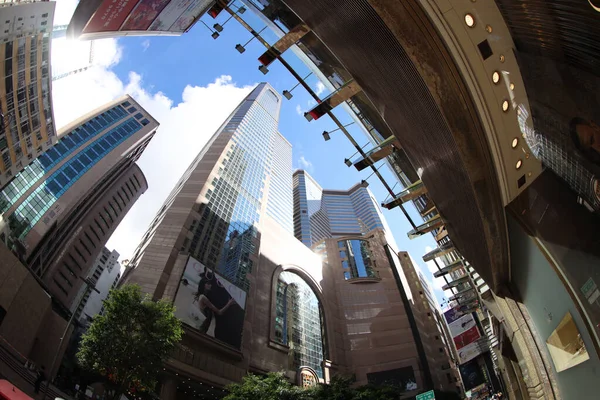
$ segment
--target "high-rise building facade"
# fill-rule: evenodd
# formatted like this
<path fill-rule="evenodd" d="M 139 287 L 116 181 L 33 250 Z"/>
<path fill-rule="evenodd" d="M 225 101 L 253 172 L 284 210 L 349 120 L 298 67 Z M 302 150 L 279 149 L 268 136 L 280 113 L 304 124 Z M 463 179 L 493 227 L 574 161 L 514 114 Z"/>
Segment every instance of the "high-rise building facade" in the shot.
<path fill-rule="evenodd" d="M 346 191 L 340 190 L 324 190 L 305 170 L 296 170 L 293 175 L 294 203 L 294 232 L 296 237 L 309 247 L 324 239 L 347 235 L 359 235 L 364 234 L 374 229 L 383 229 L 390 232 L 377 203 L 366 182 L 358 183 Z"/>
<path fill-rule="evenodd" d="M 277 130 L 281 98 L 270 85 L 263 83 L 254 89 L 229 117 L 191 164 L 168 197 L 131 259 L 126 276 L 126 281 L 140 283 L 145 291 L 157 297 L 172 296 L 177 284 L 177 279 L 166 289 L 170 272 L 180 252 L 189 254 L 210 269 L 219 272 L 232 283 L 247 291 L 249 284 L 246 274 L 251 271 L 254 264 L 258 241 L 258 226 L 263 215 L 275 216 L 286 231 L 292 232 L 291 150 L 291 146 Z M 168 254 L 164 248 L 172 249 Z"/>
<path fill-rule="evenodd" d="M 19 3 L 7 2 L 0 5 L 0 75 L 4 77 L 0 86 L 0 189 L 6 185 L 10 180 L 34 159 L 46 151 L 56 143 L 57 139 L 53 118 L 51 91 L 50 55 L 51 33 L 53 22 L 55 2 L 36 1 Z"/>
<path fill-rule="evenodd" d="M 105 247 L 95 261 L 93 267 L 88 274 L 90 281 L 94 283 L 94 287 L 97 291 L 86 290 L 83 287 L 78 295 L 82 297 L 81 301 L 77 301 L 73 303 L 72 311 L 76 311 L 76 317 L 83 323 L 90 322 L 95 315 L 102 313 L 103 309 L 103 301 L 108 297 L 110 290 L 116 287 L 118 281 L 121 275 L 121 266 L 118 260 L 119 254 L 116 250 L 111 251 Z"/>
<path fill-rule="evenodd" d="M 70 308 L 82 282 L 78 277 L 85 277 L 110 236 L 124 216 L 139 197 L 147 188 L 147 183 L 142 172 L 135 163 L 155 133 L 158 123 L 138 104 L 130 96 L 124 96 L 90 113 L 65 127 L 60 134 L 58 143 L 30 164 L 11 181 L 0 193 L 2 219 L 1 238 L 28 264 L 32 271 L 42 278 L 52 293 L 65 307 Z"/>

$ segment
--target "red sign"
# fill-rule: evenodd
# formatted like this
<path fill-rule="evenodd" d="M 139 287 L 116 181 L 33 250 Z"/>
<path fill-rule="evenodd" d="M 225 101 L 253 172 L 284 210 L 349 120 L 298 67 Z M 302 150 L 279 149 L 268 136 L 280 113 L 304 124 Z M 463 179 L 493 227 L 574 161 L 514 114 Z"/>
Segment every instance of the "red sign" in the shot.
<path fill-rule="evenodd" d="M 457 350 L 459 350 L 465 346 L 469 345 L 469 344 L 474 342 L 481 337 L 479 332 L 477 326 L 473 326 L 473 327 L 454 337 L 453 339 Z"/>
<path fill-rule="evenodd" d="M 170 0 L 141 0 L 129 15 L 129 16 L 121 28 L 122 31 L 144 31 L 148 29 L 151 24 L 161 11 L 166 7 Z"/>
<path fill-rule="evenodd" d="M 91 33 L 111 31 L 118 31 L 125 20 L 138 2 L 138 0 L 104 0 L 83 30 L 83 33 Z"/>

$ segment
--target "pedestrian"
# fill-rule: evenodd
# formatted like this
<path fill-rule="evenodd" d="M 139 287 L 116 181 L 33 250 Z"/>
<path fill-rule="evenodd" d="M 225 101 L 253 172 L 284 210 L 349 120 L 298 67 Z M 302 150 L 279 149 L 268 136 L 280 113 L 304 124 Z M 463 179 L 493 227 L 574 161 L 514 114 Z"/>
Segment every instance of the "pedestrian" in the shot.
<path fill-rule="evenodd" d="M 44 372 L 45 368 L 42 364 L 41 369 L 37 371 L 36 379 L 34 385 L 34 391 L 37 395 L 38 394 L 40 389 L 41 384 L 46 378 L 45 374 Z"/>

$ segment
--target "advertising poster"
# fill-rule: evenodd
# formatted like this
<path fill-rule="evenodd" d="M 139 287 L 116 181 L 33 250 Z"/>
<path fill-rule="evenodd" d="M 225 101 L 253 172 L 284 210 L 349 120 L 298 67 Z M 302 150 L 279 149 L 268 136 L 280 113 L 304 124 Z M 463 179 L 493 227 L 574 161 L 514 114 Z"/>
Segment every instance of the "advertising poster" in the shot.
<path fill-rule="evenodd" d="M 169 29 L 170 31 L 175 32 L 185 32 L 192 24 L 200 14 L 204 12 L 212 1 L 210 0 L 194 0 L 188 7 L 173 24 Z"/>
<path fill-rule="evenodd" d="M 471 314 L 466 314 L 454 321 L 453 323 L 449 324 L 449 328 L 451 336 L 455 337 L 460 335 L 466 331 L 474 327 L 476 328 L 476 322 Z"/>
<path fill-rule="evenodd" d="M 141 0 L 132 11 L 121 28 L 122 31 L 142 31 L 147 30 L 153 21 L 171 0 Z"/>
<path fill-rule="evenodd" d="M 112 31 L 118 31 L 125 20 L 136 5 L 139 0 L 104 0 L 82 31 L 84 33 L 92 33 Z"/>
<path fill-rule="evenodd" d="M 200 1 L 198 0 L 172 0 L 162 11 L 149 27 L 149 31 L 169 31 L 169 29 L 177 20 L 188 8 L 192 3 Z"/>
<path fill-rule="evenodd" d="M 473 359 L 478 356 L 481 352 L 481 348 L 477 342 L 473 342 L 463 347 L 458 351 L 459 363 L 463 364 Z"/>
<path fill-rule="evenodd" d="M 246 297 L 246 292 L 226 280 L 206 267 L 194 258 L 190 257 L 187 263 L 175 297 L 175 315 L 185 323 L 201 333 L 214 338 L 239 350 L 241 345 Z"/>
<path fill-rule="evenodd" d="M 477 341 L 481 336 L 476 326 L 471 327 L 473 328 L 467 330 L 456 336 L 453 339 L 457 350 L 461 349 L 467 345 Z"/>

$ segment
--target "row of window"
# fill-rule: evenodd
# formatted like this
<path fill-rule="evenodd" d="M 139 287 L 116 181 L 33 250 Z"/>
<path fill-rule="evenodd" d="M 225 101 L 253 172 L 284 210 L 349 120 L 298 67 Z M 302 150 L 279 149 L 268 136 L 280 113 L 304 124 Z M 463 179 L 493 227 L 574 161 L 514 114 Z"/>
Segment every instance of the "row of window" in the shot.
<path fill-rule="evenodd" d="M 23 231 L 21 237 L 25 236 L 62 194 L 67 190 L 87 171 L 111 151 L 142 127 L 134 120 L 129 120 L 114 128 L 101 138 L 88 145 L 85 151 L 82 151 L 62 166 L 46 180 L 44 185 L 40 185 L 33 193 L 29 195 L 17 209 L 15 213 L 21 221 L 28 221 L 28 228 Z"/>
<path fill-rule="evenodd" d="M 4 212 L 13 204 L 45 174 L 83 144 L 103 130 L 128 115 L 121 107 L 116 107 L 103 113 L 62 137 L 54 146 L 27 166 L 19 173 L 15 177 L 0 193 L 0 197 L 7 201 L 2 203 L 3 207 L 0 207 L 0 212 Z"/>

